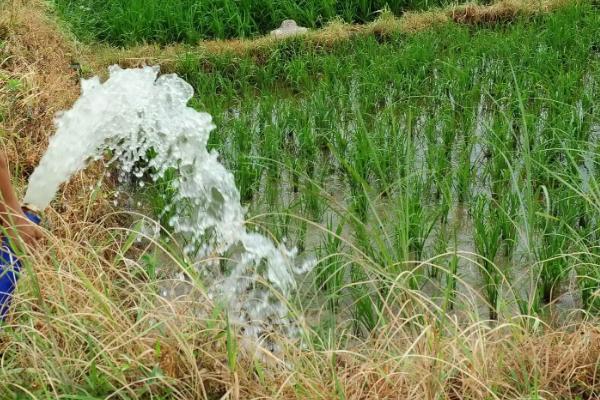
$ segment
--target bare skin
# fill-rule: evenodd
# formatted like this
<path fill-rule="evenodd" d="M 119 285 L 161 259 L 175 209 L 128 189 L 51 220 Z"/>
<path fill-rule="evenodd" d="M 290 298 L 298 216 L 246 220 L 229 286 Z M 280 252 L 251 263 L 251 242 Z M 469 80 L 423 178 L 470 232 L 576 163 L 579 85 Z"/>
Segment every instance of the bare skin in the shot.
<path fill-rule="evenodd" d="M 0 150 L 0 221 L 5 229 L 7 234 L 13 239 L 19 238 L 29 245 L 35 244 L 42 236 L 42 232 L 40 228 L 26 217 L 20 205 L 10 180 L 10 173 L 7 159 L 5 153 Z"/>

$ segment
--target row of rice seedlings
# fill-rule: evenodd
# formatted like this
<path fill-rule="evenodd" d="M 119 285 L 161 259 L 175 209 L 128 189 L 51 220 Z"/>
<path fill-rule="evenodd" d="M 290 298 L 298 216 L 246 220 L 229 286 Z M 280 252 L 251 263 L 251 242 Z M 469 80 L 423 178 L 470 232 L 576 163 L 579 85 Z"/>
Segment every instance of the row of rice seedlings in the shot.
<path fill-rule="evenodd" d="M 546 209 L 541 229 L 550 232 L 552 236 L 540 245 L 542 265 L 540 276 L 542 295 L 549 302 L 559 295 L 562 288 L 556 284 L 552 285 L 553 276 L 567 276 L 574 271 L 580 291 L 581 305 L 585 310 L 595 313 L 599 311 L 597 298 L 600 287 L 597 256 L 598 230 L 596 222 L 600 216 L 598 205 L 598 183 L 595 165 L 597 164 L 596 140 L 591 136 L 589 141 L 570 140 L 568 147 L 559 147 L 564 162 L 562 170 L 546 170 L 548 176 L 556 182 L 555 188 L 545 191 Z M 593 113 L 584 119 L 592 121 L 592 127 L 584 125 L 582 129 L 592 132 L 599 116 Z M 577 128 L 582 126 L 571 119 L 574 135 L 581 137 L 586 134 L 577 134 Z M 590 168 L 585 175 L 577 173 L 580 167 Z"/>
<path fill-rule="evenodd" d="M 393 226 L 396 233 L 396 242 L 399 249 L 402 249 L 399 255 L 399 260 L 420 260 L 422 259 L 425 246 L 430 236 L 440 219 L 440 209 L 423 201 L 426 197 L 425 192 L 425 183 L 419 178 L 407 179 L 407 183 L 401 186 L 397 195 L 397 204 L 394 215 L 395 219 Z"/>
<path fill-rule="evenodd" d="M 408 245 L 399 245 L 395 247 L 402 255 L 398 254 L 396 260 L 407 260 L 413 257 L 417 260 L 421 259 L 423 250 L 428 237 L 436 223 L 437 217 L 435 212 L 430 212 L 428 217 L 423 210 L 433 210 L 436 208 L 427 205 L 429 196 L 424 188 L 426 185 L 421 176 L 417 174 L 417 178 L 406 179 L 407 184 L 396 191 L 390 192 L 393 197 L 397 197 L 404 206 L 400 206 L 397 210 L 405 213 L 398 219 L 400 227 L 408 232 L 398 232 L 399 243 L 408 243 Z M 516 242 L 516 235 L 515 212 L 517 202 L 516 195 L 511 192 L 497 199 L 501 212 L 496 213 L 492 220 L 496 222 L 501 230 L 499 237 L 505 240 L 507 256 L 511 254 Z M 511 169 L 507 167 L 495 167 L 498 163 L 494 155 L 489 155 L 488 160 L 488 170 L 490 175 L 494 175 L 494 171 L 498 171 L 499 178 L 489 179 L 493 196 L 497 198 L 502 192 L 499 188 L 498 182 L 504 182 L 508 184 L 506 179 L 501 176 Z M 366 219 L 369 209 L 369 195 L 358 183 L 367 184 L 368 176 L 360 177 L 353 182 L 361 188 L 365 205 L 362 212 L 355 212 L 361 225 Z M 314 189 L 319 189 L 310 179 L 302 178 L 311 184 L 306 186 L 314 204 L 322 204 L 322 200 Z M 366 141 L 363 150 L 365 155 L 359 155 L 359 163 L 373 157 L 371 145 Z M 357 229 L 359 239 L 363 240 L 365 247 L 372 247 L 371 240 L 364 240 L 367 236 L 365 230 Z M 493 299 L 494 284 L 486 286 L 490 289 L 489 297 Z M 435 171 L 427 175 L 428 183 L 436 176 Z M 348 179 L 352 179 L 357 175 L 349 168 Z M 442 203 L 447 210 L 452 199 Z M 452 187 L 452 181 L 446 182 L 446 187 Z M 414 152 L 414 148 L 405 151 L 408 153 Z M 542 269 L 544 277 L 548 269 Z M 414 165 L 408 164 L 409 169 L 413 169 Z M 273 181 L 273 185 L 279 185 L 278 181 Z M 430 219 L 431 223 L 422 223 Z M 301 197 L 305 190 L 301 189 Z M 443 197 L 451 198 L 451 194 Z M 480 252 L 486 254 L 487 250 Z M 539 181 L 538 177 L 533 181 Z"/>
<path fill-rule="evenodd" d="M 405 260 L 410 259 L 409 253 L 417 259 L 421 259 L 422 251 L 427 238 L 436 222 L 435 213 L 429 215 L 434 217 L 431 224 L 423 223 L 424 211 L 427 197 L 423 182 L 413 178 L 405 187 L 398 189 L 398 195 L 393 193 L 394 197 L 398 197 L 404 205 L 397 208 L 405 213 L 400 216 L 398 226 L 405 230 L 399 232 L 397 237 L 400 244 L 394 247 L 404 256 L 398 255 L 396 259 Z M 493 220 L 500 230 L 497 236 L 506 242 L 506 255 L 511 254 L 516 242 L 515 212 L 517 200 L 514 193 L 505 194 L 498 200 L 501 212 L 495 213 Z M 489 286 L 490 297 L 493 297 L 494 280 Z M 499 190 L 492 190 L 494 197 L 498 197 Z M 499 179 L 491 180 L 493 187 Z M 506 172 L 505 168 L 499 168 L 500 173 Z M 370 241 L 366 240 L 366 247 L 371 246 Z M 424 229 L 425 235 L 418 231 L 418 229 Z M 490 165 L 493 165 L 493 157 L 490 157 Z M 404 247 L 402 243 L 410 243 Z M 481 254 L 490 253 L 485 250 Z M 364 237 L 364 231 L 359 236 Z M 364 199 L 369 199 L 365 194 Z M 447 208 L 449 204 L 443 204 Z M 429 177 L 436 175 L 432 173 Z"/>

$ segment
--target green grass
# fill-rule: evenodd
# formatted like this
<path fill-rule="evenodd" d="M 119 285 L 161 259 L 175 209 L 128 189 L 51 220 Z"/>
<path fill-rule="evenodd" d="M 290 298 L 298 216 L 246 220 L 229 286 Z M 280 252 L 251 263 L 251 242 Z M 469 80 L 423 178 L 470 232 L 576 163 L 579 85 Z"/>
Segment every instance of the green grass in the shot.
<path fill-rule="evenodd" d="M 194 43 L 201 39 L 218 38 L 248 37 L 267 33 L 276 28 L 286 19 L 295 19 L 299 25 L 313 28 L 320 27 L 337 17 L 349 22 L 360 23 L 373 20 L 386 8 L 398 15 L 407 10 L 420 9 L 447 4 L 449 0 L 246 0 L 109 0 L 105 1 L 91 0 L 51 0 L 56 9 L 63 18 L 68 21 L 77 35 L 84 40 L 94 40 L 119 45 L 147 42 L 169 43 L 174 42 Z"/>
<path fill-rule="evenodd" d="M 346 232 L 362 255 L 379 266 L 379 273 L 392 275 L 411 270 L 417 262 L 444 252 L 433 245 L 446 225 L 456 225 L 455 207 L 476 211 L 473 222 L 467 214 L 462 233 L 481 256 L 488 279 L 483 279 L 488 299 L 495 304 L 499 282 L 494 259 L 498 255 L 509 268 L 506 278 L 519 270 L 531 270 L 539 284 L 541 298 L 526 288 L 515 289 L 520 304 L 548 303 L 579 259 L 564 256 L 572 252 L 592 253 L 598 232 L 587 221 L 598 221 L 596 174 L 592 173 L 584 193 L 580 170 L 590 149 L 592 127 L 599 123 L 597 100 L 598 92 L 600 16 L 591 5 L 580 4 L 561 9 L 552 14 L 475 28 L 450 24 L 415 34 L 396 34 L 385 38 L 357 37 L 330 48 L 316 47 L 299 39 L 285 40 L 267 54 L 200 56 L 191 52 L 181 57 L 174 69 L 197 89 L 192 105 L 214 115 L 218 127 L 210 142 L 233 171 L 245 202 L 250 205 L 250 214 L 267 211 L 272 215 L 262 219 L 268 230 L 277 227 L 276 237 L 291 237 L 296 243 L 315 242 L 305 223 L 282 227 L 280 214 L 300 215 L 321 224 L 331 216 L 344 223 Z M 334 305 L 340 290 L 339 262 L 331 259 L 318 270 L 318 285 L 331 294 Z M 421 270 L 413 272 L 410 287 L 422 287 L 430 278 Z M 372 276 L 347 272 L 344 279 L 369 280 Z M 581 284 L 598 287 L 587 269 Z M 366 292 L 386 295 L 385 285 L 375 285 Z M 336 243 L 326 237 L 322 249 Z M 593 153 L 587 159 L 594 165 L 598 157 Z M 432 272 L 435 281 L 446 275 Z M 374 326 L 373 314 L 365 325 Z M 364 300 L 364 290 L 355 298 Z M 454 287 L 452 279 L 445 286 Z"/>

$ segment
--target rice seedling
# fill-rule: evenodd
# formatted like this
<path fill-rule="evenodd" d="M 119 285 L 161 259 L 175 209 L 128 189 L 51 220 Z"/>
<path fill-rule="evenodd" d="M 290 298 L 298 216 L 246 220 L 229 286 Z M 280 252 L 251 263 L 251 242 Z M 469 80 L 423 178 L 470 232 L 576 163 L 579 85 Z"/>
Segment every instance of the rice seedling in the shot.
<path fill-rule="evenodd" d="M 489 318 L 496 321 L 498 317 L 498 298 L 504 276 L 503 272 L 499 269 L 495 262 L 496 256 L 501 244 L 501 226 L 495 222 L 498 214 L 500 213 L 490 200 L 479 194 L 475 199 L 472 211 L 473 217 L 473 237 L 476 249 L 480 257 L 481 266 L 480 271 L 482 276 L 483 288 L 489 307 Z"/>
<path fill-rule="evenodd" d="M 446 276 L 445 281 L 443 307 L 444 310 L 453 310 L 455 305 L 458 277 L 458 270 L 459 258 L 457 252 L 458 248 L 457 243 L 457 234 L 454 230 L 453 241 L 453 251 L 450 257 L 448 264 Z"/>
<path fill-rule="evenodd" d="M 576 201 L 572 201 L 569 196 L 561 198 L 564 194 L 559 191 L 553 192 L 545 192 L 547 204 L 546 212 L 540 215 L 540 233 L 541 237 L 537 256 L 541 263 L 539 289 L 541 293 L 541 299 L 546 304 L 552 301 L 560 295 L 560 282 L 569 272 L 568 261 L 569 247 L 578 241 L 577 233 L 570 227 L 575 225 L 579 211 Z"/>
<path fill-rule="evenodd" d="M 499 209 L 499 213 L 497 215 L 498 220 L 501 230 L 501 236 L 504 246 L 504 253 L 505 257 L 509 258 L 513 255 L 519 239 L 518 232 L 518 196 L 513 192 L 508 192 L 503 194 L 498 205 Z"/>
<path fill-rule="evenodd" d="M 346 279 L 345 261 L 344 261 L 342 245 L 342 236 L 343 223 L 338 224 L 334 231 L 332 222 L 330 221 L 327 227 L 328 232 L 333 232 L 334 234 L 326 234 L 323 240 L 319 254 L 320 261 L 315 270 L 316 282 L 318 289 L 324 291 L 326 295 L 328 305 L 334 313 L 337 311 L 339 306 L 339 302 Z"/>
<path fill-rule="evenodd" d="M 457 200 L 462 203 L 468 202 L 470 200 L 471 192 L 471 186 L 473 179 L 474 170 L 471 163 L 472 145 L 470 144 L 465 144 L 459 148 L 459 155 L 458 164 L 455 169 L 455 178 L 456 184 Z"/>
<path fill-rule="evenodd" d="M 423 203 L 422 199 L 426 197 L 425 186 L 421 180 L 417 178 L 415 179 L 409 179 L 407 183 L 400 189 L 398 199 L 399 203 L 397 209 L 397 229 L 401 229 L 405 230 L 405 234 L 400 234 L 399 237 L 403 237 L 407 239 L 408 247 L 408 254 L 416 260 L 421 260 L 427 241 L 440 218 L 440 212 L 438 208 L 434 206 L 429 206 Z"/>
<path fill-rule="evenodd" d="M 325 211 L 325 205 L 322 199 L 321 188 L 324 187 L 324 176 L 321 172 L 318 184 L 313 179 L 307 178 L 303 186 L 301 197 L 302 207 L 304 215 L 309 215 L 313 221 L 322 222 Z"/>
<path fill-rule="evenodd" d="M 381 322 L 381 315 L 380 311 L 383 306 L 381 298 L 369 283 L 368 277 L 364 272 L 364 268 L 360 265 L 353 265 L 351 268 L 351 280 L 354 284 L 350 287 L 351 297 L 353 299 L 352 308 L 352 319 L 355 334 L 360 336 L 374 331 Z"/>

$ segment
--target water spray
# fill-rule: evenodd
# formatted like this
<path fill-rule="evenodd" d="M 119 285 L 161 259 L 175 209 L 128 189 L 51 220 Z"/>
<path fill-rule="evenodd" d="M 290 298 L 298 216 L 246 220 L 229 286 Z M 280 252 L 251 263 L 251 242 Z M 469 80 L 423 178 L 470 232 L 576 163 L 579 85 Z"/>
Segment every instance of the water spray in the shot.
<path fill-rule="evenodd" d="M 275 243 L 260 233 L 248 231 L 244 223 L 245 211 L 240 202 L 240 194 L 234 183 L 234 176 L 218 160 L 218 153 L 207 149 L 209 135 L 215 128 L 211 116 L 188 107 L 187 103 L 193 95 L 192 87 L 174 74 L 160 76 L 158 67 L 125 69 L 114 66 L 109 68 L 110 76 L 103 84 L 97 77 L 82 81 L 82 94 L 71 109 L 59 115 L 55 121 L 56 131 L 39 165 L 31 176 L 25 199 L 30 208 L 39 210 L 47 207 L 61 184 L 94 159 L 101 159 L 106 150 L 110 150 L 112 158 L 109 162 L 118 167 L 119 178 L 150 176 L 152 180 L 161 179 L 168 170 L 177 170 L 176 177 L 172 184 L 176 192 L 169 207 L 173 216 L 168 223 L 175 234 L 185 237 L 189 245 L 183 250 L 201 261 L 217 255 L 220 263 L 199 262 L 211 289 L 209 295 L 226 303 L 232 320 L 244 326 L 249 335 L 258 336 L 265 325 L 276 325 L 291 331 L 287 307 L 279 298 L 287 298 L 296 287 L 295 274 L 309 270 L 313 263 L 309 261 L 296 266 L 296 250 Z"/>

